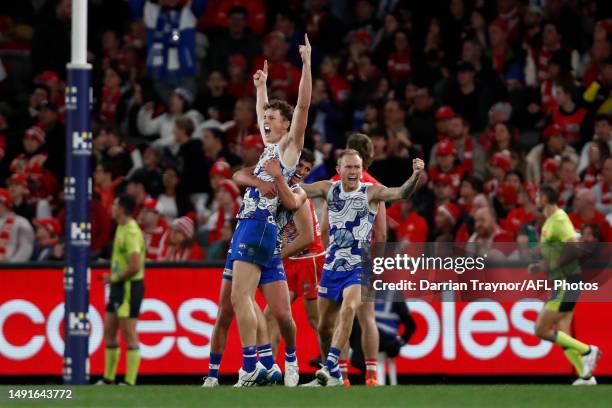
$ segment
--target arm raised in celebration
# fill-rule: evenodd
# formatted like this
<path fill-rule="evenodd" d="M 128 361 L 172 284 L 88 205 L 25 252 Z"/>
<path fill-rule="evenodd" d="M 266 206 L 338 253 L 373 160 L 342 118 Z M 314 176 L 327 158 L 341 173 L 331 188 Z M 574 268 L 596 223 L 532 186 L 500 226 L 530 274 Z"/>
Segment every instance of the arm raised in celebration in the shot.
<path fill-rule="evenodd" d="M 379 202 L 387 202 L 410 198 L 418 188 L 419 179 L 425 168 L 424 160 L 418 159 L 413 159 L 413 173 L 409 179 L 400 187 L 389 188 L 381 185 L 373 185 L 368 190 L 368 194 L 370 197 L 370 201 Z"/>

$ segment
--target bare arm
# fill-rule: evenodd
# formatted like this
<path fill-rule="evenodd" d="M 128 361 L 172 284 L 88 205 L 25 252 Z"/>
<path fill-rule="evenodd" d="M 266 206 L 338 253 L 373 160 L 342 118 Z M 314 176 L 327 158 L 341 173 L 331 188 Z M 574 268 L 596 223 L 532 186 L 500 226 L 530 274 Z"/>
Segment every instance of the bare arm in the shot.
<path fill-rule="evenodd" d="M 409 179 L 400 187 L 390 188 L 380 185 L 373 185 L 368 189 L 368 193 L 370 196 L 370 201 L 379 202 L 388 202 L 403 199 L 409 199 L 417 189 L 420 177 L 423 172 L 425 167 L 424 162 L 420 159 L 413 159 L 413 173 Z"/>
<path fill-rule="evenodd" d="M 281 253 L 281 258 L 284 259 L 294 255 L 298 253 L 304 249 L 314 241 L 313 221 L 310 213 L 309 202 L 305 201 L 295 212 L 293 216 L 298 235 L 292 243 L 282 248 Z"/>
<path fill-rule="evenodd" d="M 384 202 L 379 202 L 377 215 L 376 215 L 374 227 L 374 234 L 375 242 L 383 243 L 387 241 L 387 230 L 386 211 L 386 207 Z"/>
<path fill-rule="evenodd" d="M 258 189 L 265 197 L 271 198 L 276 195 L 276 188 L 274 183 L 267 182 L 260 179 L 253 175 L 254 166 L 249 167 L 245 167 L 235 172 L 232 177 L 234 182 L 239 186 L 244 187 L 253 187 Z"/>
<path fill-rule="evenodd" d="M 324 198 L 326 197 L 331 186 L 332 182 L 325 180 L 309 184 L 301 183 L 300 186 L 305 191 L 308 198 L 313 198 L 320 197 Z"/>
<path fill-rule="evenodd" d="M 311 57 L 311 47 L 307 35 L 305 35 L 305 45 L 302 45 L 298 48 L 303 62 L 301 79 L 300 80 L 298 97 L 289 131 L 282 154 L 283 163 L 290 165 L 297 163 L 299 156 L 304 144 L 304 135 L 308 118 L 308 111 L 310 106 L 312 90 Z"/>
<path fill-rule="evenodd" d="M 268 101 L 267 88 L 266 84 L 268 72 L 267 60 L 265 60 L 264 65 L 262 70 L 258 70 L 253 76 L 253 80 L 256 91 L 256 107 L 257 121 L 262 137 L 265 133 L 263 128 L 264 108 Z M 265 138 L 263 138 L 265 144 Z"/>

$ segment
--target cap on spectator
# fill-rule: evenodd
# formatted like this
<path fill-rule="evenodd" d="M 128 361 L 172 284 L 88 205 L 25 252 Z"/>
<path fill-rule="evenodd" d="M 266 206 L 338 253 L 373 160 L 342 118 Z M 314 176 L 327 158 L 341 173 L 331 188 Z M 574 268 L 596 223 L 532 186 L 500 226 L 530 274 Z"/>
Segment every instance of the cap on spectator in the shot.
<path fill-rule="evenodd" d="M 233 181 L 229 179 L 224 179 L 226 180 L 221 180 L 218 185 L 218 187 L 224 189 L 231 194 L 234 200 L 240 195 L 240 191 L 237 185 Z"/>
<path fill-rule="evenodd" d="M 446 105 L 439 108 L 438 109 L 435 114 L 435 119 L 438 120 L 444 120 L 454 118 L 455 114 L 454 110 L 449 106 Z"/>
<path fill-rule="evenodd" d="M 0 189 L 0 202 L 2 202 L 5 206 L 10 207 L 12 204 L 12 198 L 10 194 L 7 189 L 1 188 Z"/>
<path fill-rule="evenodd" d="M 560 160 L 556 157 L 554 158 L 549 158 L 544 161 L 542 165 L 543 170 L 546 171 L 553 173 L 556 173 L 558 169 L 560 164 Z"/>
<path fill-rule="evenodd" d="M 265 147 L 263 142 L 260 136 L 258 135 L 251 134 L 251 135 L 246 136 L 241 143 L 242 147 L 248 147 L 261 150 Z"/>
<path fill-rule="evenodd" d="M 352 41 L 360 42 L 368 47 L 372 44 L 373 40 L 371 34 L 366 31 L 361 30 L 356 32 L 355 32 L 352 37 Z"/>
<path fill-rule="evenodd" d="M 554 136 L 563 136 L 563 133 L 562 128 L 555 124 L 554 124 L 547 126 L 543 131 L 543 135 L 545 139 L 548 139 Z"/>
<path fill-rule="evenodd" d="M 518 201 L 518 191 L 514 185 L 507 183 L 503 183 L 500 188 L 498 192 L 498 196 L 501 202 L 507 205 L 516 205 Z"/>
<path fill-rule="evenodd" d="M 475 71 L 474 65 L 471 62 L 463 60 L 461 60 L 457 63 L 456 67 L 456 71 L 459 72 L 464 72 L 468 71 L 473 72 Z"/>
<path fill-rule="evenodd" d="M 444 139 L 437 143 L 436 146 L 435 151 L 436 155 L 443 156 L 454 155 L 455 153 L 455 149 L 453 144 L 452 141 L 448 140 L 449 139 Z"/>
<path fill-rule="evenodd" d="M 54 218 L 38 218 L 33 220 L 33 224 L 41 226 L 46 229 L 50 232 L 50 233 L 54 235 L 59 236 L 61 232 L 61 226 L 58 220 Z"/>
<path fill-rule="evenodd" d="M 38 126 L 32 126 L 32 127 L 26 130 L 25 135 L 26 138 L 32 138 L 38 141 L 40 142 L 38 143 L 44 144 L 45 143 L 46 135 L 42 128 Z"/>
<path fill-rule="evenodd" d="M 490 23 L 489 27 L 496 27 L 505 32 L 509 31 L 508 30 L 508 25 L 506 21 L 501 18 L 497 18 Z"/>
<path fill-rule="evenodd" d="M 36 77 L 36 82 L 45 82 L 53 80 L 59 80 L 60 78 L 58 74 L 56 72 L 52 71 L 45 71 L 41 73 Z"/>
<path fill-rule="evenodd" d="M 188 217 L 184 216 L 174 220 L 171 225 L 172 228 L 176 229 L 184 234 L 188 239 L 192 239 L 194 234 L 194 224 L 193 220 Z"/>
<path fill-rule="evenodd" d="M 264 44 L 269 44 L 275 39 L 279 39 L 283 41 L 286 41 L 286 36 L 280 31 L 276 30 L 271 32 L 264 37 Z"/>
<path fill-rule="evenodd" d="M 244 55 L 238 53 L 238 54 L 231 55 L 229 58 L 229 63 L 230 67 L 235 65 L 240 66 L 245 70 L 247 69 L 247 63 L 246 59 Z"/>
<path fill-rule="evenodd" d="M 454 225 L 458 220 L 460 215 L 460 208 L 456 205 L 452 203 L 449 203 L 438 206 L 437 210 L 448 217 Z"/>
<path fill-rule="evenodd" d="M 154 199 L 149 197 L 148 199 L 147 197 L 143 203 L 143 209 L 149 210 L 155 212 L 159 212 L 157 208 L 158 201 Z"/>
<path fill-rule="evenodd" d="M 29 190 L 28 184 L 26 179 L 23 175 L 18 173 L 13 173 L 7 180 L 7 185 L 11 184 L 12 183 L 17 184 L 22 186 L 27 190 Z"/>
<path fill-rule="evenodd" d="M 192 92 L 185 88 L 180 87 L 173 89 L 173 93 L 179 96 L 186 102 L 190 104 L 193 103 L 194 98 Z"/>
<path fill-rule="evenodd" d="M 211 177 L 219 175 L 227 179 L 231 178 L 231 169 L 229 163 L 222 159 L 219 159 L 214 163 L 209 172 L 209 177 Z"/>
<path fill-rule="evenodd" d="M 510 152 L 507 150 L 495 153 L 490 159 L 489 164 L 494 167 L 501 167 L 506 173 L 512 169 L 512 160 Z"/>
<path fill-rule="evenodd" d="M 57 112 L 58 110 L 56 105 L 50 101 L 46 100 L 42 100 L 44 101 L 41 101 L 37 108 L 38 110 L 47 109 Z"/>

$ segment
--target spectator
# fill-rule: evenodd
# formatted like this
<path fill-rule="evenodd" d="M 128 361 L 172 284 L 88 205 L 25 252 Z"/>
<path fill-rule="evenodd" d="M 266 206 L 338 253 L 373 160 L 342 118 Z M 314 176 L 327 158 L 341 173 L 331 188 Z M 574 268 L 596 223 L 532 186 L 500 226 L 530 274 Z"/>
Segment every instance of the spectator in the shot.
<path fill-rule="evenodd" d="M 569 213 L 569 217 L 578 233 L 582 233 L 583 229 L 586 225 L 593 225 L 597 227 L 601 233 L 602 241 L 608 241 L 608 232 L 609 226 L 605 218 L 604 214 L 597 210 L 596 205 L 596 193 L 592 190 L 581 188 L 576 191 L 573 201 L 573 207 L 572 212 Z"/>
<path fill-rule="evenodd" d="M 612 87 L 612 56 L 604 60 L 600 72 L 600 76 L 597 80 L 592 82 L 586 89 L 583 94 L 583 99 L 588 104 L 589 109 L 592 113 L 610 115 L 612 114 L 612 97 L 610 94 Z"/>
<path fill-rule="evenodd" d="M 210 261 L 216 260 L 217 261 L 221 261 L 225 259 L 227 255 L 231 241 L 233 233 L 235 229 L 235 222 L 229 221 L 225 221 L 221 230 L 220 238 L 206 248 L 206 255 L 205 260 Z"/>
<path fill-rule="evenodd" d="M 146 199 L 138 221 L 141 227 L 145 244 L 147 260 L 159 260 L 162 250 L 162 237 L 168 232 L 168 223 L 163 215 L 161 215 L 158 209 L 158 202 L 153 199 L 150 198 Z"/>
<path fill-rule="evenodd" d="M 313 50 L 314 62 L 317 62 L 317 53 L 322 53 L 327 54 L 336 52 L 342 48 L 342 41 L 345 37 L 346 28 L 342 21 L 332 14 L 328 9 L 329 0 L 318 0 L 310 3 L 311 8 L 306 25 L 306 31 L 313 46 Z"/>
<path fill-rule="evenodd" d="M 299 84 L 301 74 L 297 67 L 288 60 L 288 55 L 289 45 L 285 36 L 281 31 L 273 31 L 267 35 L 263 40 L 263 55 L 255 59 L 254 68 L 258 69 L 263 66 L 264 60 L 268 60 L 268 73 L 267 82 L 269 90 L 269 94 L 272 99 L 278 99 L 285 100 L 293 104 L 297 98 Z"/>
<path fill-rule="evenodd" d="M 412 70 L 411 63 L 411 58 L 412 58 L 408 40 L 408 34 L 403 31 L 396 31 L 394 35 L 394 51 L 389 55 L 387 65 L 387 72 L 394 85 L 397 85 L 403 83 L 409 79 Z"/>
<path fill-rule="evenodd" d="M 414 207 L 412 200 L 401 200 L 391 205 L 387 212 L 387 223 L 389 227 L 395 234 L 395 239 L 390 241 L 395 241 L 405 243 L 419 243 L 427 241 L 428 231 L 429 227 L 425 218 L 419 215 Z"/>
<path fill-rule="evenodd" d="M 99 143 L 106 146 L 100 157 L 104 161 L 109 162 L 114 174 L 121 175 L 125 175 L 129 173 L 134 166 L 140 159 L 139 152 L 127 145 L 126 144 L 122 136 L 117 128 L 110 125 L 104 125 L 99 132 L 101 135 L 97 137 L 102 139 L 103 143 Z"/>
<path fill-rule="evenodd" d="M 588 165 L 589 159 L 588 160 L 590 145 L 598 140 L 608 145 L 608 151 L 612 151 L 612 117 L 608 115 L 596 115 L 594 122 L 594 134 L 591 141 L 588 141 L 583 148 L 581 152 L 578 168 L 578 172 L 582 173 Z"/>
<path fill-rule="evenodd" d="M 612 158 L 607 158 L 604 163 L 602 174 L 603 180 L 596 184 L 593 190 L 596 197 L 595 201 L 597 210 L 606 215 L 612 214 Z"/>
<path fill-rule="evenodd" d="M 186 89 L 193 93 L 195 89 L 195 77 L 197 73 L 196 56 L 196 23 L 206 4 L 205 0 L 192 0 L 186 4 L 178 0 L 160 0 L 156 2 L 149 0 L 128 0 L 134 17 L 143 19 L 147 29 L 147 72 L 154 81 L 158 93 L 166 100 L 170 96 L 172 90 L 178 86 Z"/>
<path fill-rule="evenodd" d="M 206 168 L 211 169 L 214 164 L 220 160 L 222 160 L 229 164 L 229 167 L 238 166 L 241 162 L 241 158 L 234 154 L 228 149 L 224 133 L 220 129 L 214 128 L 204 130 L 202 141 L 202 146 L 204 154 Z"/>
<path fill-rule="evenodd" d="M 504 253 L 511 249 L 500 244 L 514 242 L 514 237 L 508 232 L 502 229 L 496 222 L 494 214 L 490 208 L 480 208 L 474 212 L 474 232 L 468 240 L 468 244 L 475 244 L 475 246 L 470 245 L 470 249 L 476 254 L 480 256 L 487 254 L 489 259 L 494 259 L 505 258 Z"/>
<path fill-rule="evenodd" d="M 5 189 L 0 189 L 0 262 L 6 263 L 23 262 L 30 260 L 33 252 L 35 238 L 33 229 L 28 220 L 14 213 L 11 209 L 12 201 L 10 193 Z"/>
<path fill-rule="evenodd" d="M 456 153 L 453 143 L 449 139 L 445 139 L 436 144 L 434 151 L 436 158 L 435 164 L 430 164 L 428 175 L 429 175 L 430 180 L 435 181 L 443 174 L 447 175 L 451 178 L 453 187 L 458 194 L 460 188 L 461 182 L 464 176 L 464 171 L 463 167 L 457 164 Z"/>
<path fill-rule="evenodd" d="M 159 260 L 176 262 L 183 261 L 195 261 L 202 260 L 204 256 L 203 252 L 199 245 L 193 240 L 194 234 L 194 222 L 189 218 L 184 216 L 176 219 L 171 223 L 170 228 L 163 238 L 164 246 Z"/>
<path fill-rule="evenodd" d="M 112 219 L 112 206 L 120 186 L 125 182 L 125 177 L 121 176 L 114 178 L 112 165 L 108 162 L 102 162 L 96 166 L 94 173 L 94 188 L 100 197 L 100 203 L 108 217 Z"/>
<path fill-rule="evenodd" d="M 212 31 L 211 36 L 210 58 L 208 65 L 211 70 L 225 70 L 229 65 L 228 58 L 237 55 L 242 55 L 247 62 L 252 63 L 255 57 L 260 51 L 259 43 L 247 25 L 250 19 L 254 19 L 257 12 L 250 14 L 246 7 L 238 6 L 234 6 L 226 13 L 227 25 L 227 30 L 222 30 L 216 33 Z M 214 10 L 214 3 L 209 5 L 207 12 Z M 215 2 L 224 5 L 232 4 L 232 1 L 228 2 Z M 248 5 L 252 6 L 253 2 Z"/>
<path fill-rule="evenodd" d="M 227 94 L 235 100 L 230 108 L 229 116 L 227 120 L 231 120 L 232 111 L 236 100 L 247 97 L 251 97 L 253 93 L 250 80 L 248 73 L 248 67 L 246 58 L 241 54 L 234 54 L 229 59 L 229 64 L 228 68 L 229 80 L 227 87 Z"/>
<path fill-rule="evenodd" d="M 30 221 L 36 218 L 36 208 L 26 200 L 29 194 L 29 189 L 27 181 L 23 175 L 15 173 L 6 181 L 7 188 L 11 196 L 12 206 L 13 211 L 18 215 Z"/>
<path fill-rule="evenodd" d="M 455 227 L 459 219 L 461 211 L 459 207 L 452 203 L 447 203 L 437 207 L 434 216 L 434 224 L 435 228 L 431 234 L 430 241 L 434 241 L 439 242 L 439 238 L 444 237 L 451 237 L 450 242 L 454 234 Z"/>
<path fill-rule="evenodd" d="M 230 165 L 223 159 L 218 159 L 212 166 L 209 172 L 209 177 L 211 185 L 213 191 L 217 191 L 219 182 L 223 180 L 232 178 L 232 171 Z"/>
<path fill-rule="evenodd" d="M 582 145 L 583 139 L 583 135 L 582 124 L 587 114 L 587 110 L 578 106 L 573 98 L 576 92 L 575 87 L 572 83 L 566 82 L 557 85 L 555 89 L 555 103 L 551 111 L 551 115 L 552 123 L 558 126 L 564 134 L 566 139 L 569 144 L 575 147 Z"/>
<path fill-rule="evenodd" d="M 238 213 L 241 204 L 240 193 L 240 188 L 231 180 L 228 179 L 219 181 L 215 194 L 214 201 L 212 204 L 213 212 L 207 220 L 205 224 L 201 226 L 199 230 L 207 235 L 206 244 L 212 244 L 221 239 L 223 226 L 235 218 Z"/>
<path fill-rule="evenodd" d="M 44 71 L 64 72 L 66 63 L 70 60 L 70 22 L 72 14 L 71 0 L 59 0 L 45 4 L 45 10 L 48 14 L 43 13 L 34 28 L 34 35 L 32 41 L 32 64 L 36 73 Z"/>
<path fill-rule="evenodd" d="M 535 201 L 535 194 L 528 191 L 520 192 L 519 201 L 521 205 L 509 211 L 506 217 L 500 220 L 500 226 L 518 239 L 518 236 L 521 230 L 525 225 L 529 225 L 535 222 L 535 218 L 538 213 Z"/>
<path fill-rule="evenodd" d="M 255 109 L 255 105 L 252 98 L 242 98 L 237 101 L 235 105 L 233 117 L 233 124 L 226 130 L 226 137 L 230 151 L 235 153 L 238 147 L 244 138 L 250 134 L 256 133 L 259 134 L 259 129 L 256 122 Z"/>
<path fill-rule="evenodd" d="M 611 155 L 610 149 L 608 144 L 602 141 L 595 141 L 589 142 L 588 161 L 587 167 L 579 174 L 580 180 L 584 188 L 591 188 L 597 183 L 602 180 L 602 175 L 603 165 L 606 159 L 610 157 Z"/>
<path fill-rule="evenodd" d="M 135 204 L 135 210 L 133 216 L 134 219 L 138 220 L 140 216 L 140 213 L 144 207 L 145 200 L 150 197 L 146 189 L 146 184 L 147 182 L 145 174 L 141 171 L 138 171 L 133 174 L 127 179 L 126 193 L 133 197 Z"/>
<path fill-rule="evenodd" d="M 163 173 L 163 192 L 157 197 L 156 209 L 161 215 L 165 219 L 170 222 L 179 217 L 187 214 L 194 209 L 188 196 L 181 186 L 180 183 L 179 175 L 176 169 L 172 167 L 167 167 Z"/>
<path fill-rule="evenodd" d="M 571 199 L 579 186 L 579 178 L 576 170 L 577 168 L 576 163 L 569 158 L 563 157 L 561 160 L 557 174 L 559 179 L 558 189 L 559 193 L 559 206 L 563 207 L 571 203 Z"/>
<path fill-rule="evenodd" d="M 37 125 L 44 131 L 46 143 L 43 150 L 48 154 L 48 160 L 46 165 L 57 180 L 63 180 L 65 172 L 66 147 L 65 138 L 65 128 L 60 119 L 57 105 L 48 101 L 43 101 L 39 107 L 39 122 Z"/>
<path fill-rule="evenodd" d="M 227 93 L 228 86 L 228 82 L 221 71 L 213 71 L 208 75 L 207 86 L 204 95 L 197 98 L 194 105 L 198 111 L 203 113 L 209 119 L 215 117 L 221 124 L 231 120 L 232 113 L 235 102 L 234 96 Z M 233 69 L 232 61 L 230 61 L 229 70 Z"/>
<path fill-rule="evenodd" d="M 431 150 L 436 140 L 436 118 L 434 108 L 434 100 L 431 95 L 429 89 L 425 87 L 418 87 L 415 93 L 414 103 L 409 111 L 407 121 L 411 139 L 415 144 L 419 145 L 424 157 L 430 157 Z"/>
<path fill-rule="evenodd" d="M 115 64 L 107 66 L 104 70 L 104 83 L 101 94 L 100 99 L 99 114 L 108 124 L 112 125 L 116 123 L 116 114 L 119 103 L 123 93 L 122 84 L 122 73 Z"/>
<path fill-rule="evenodd" d="M 466 214 L 470 214 L 475 197 L 483 192 L 483 182 L 479 179 L 472 176 L 468 176 L 462 181 L 460 190 L 459 195 L 458 204 L 462 212 Z"/>
<path fill-rule="evenodd" d="M 315 79 L 313 85 L 311 101 L 308 117 L 309 123 L 308 127 L 319 132 L 326 141 L 338 143 L 342 133 L 343 119 L 342 113 L 330 100 L 330 93 L 326 83 L 323 79 Z"/>
<path fill-rule="evenodd" d="M 256 165 L 264 149 L 264 144 L 261 138 L 258 134 L 252 134 L 243 139 L 240 150 L 241 158 L 242 162 L 245 167 L 250 167 Z"/>
<path fill-rule="evenodd" d="M 193 175 L 200 174 L 207 169 L 203 168 L 205 161 L 201 140 L 191 138 L 194 131 L 194 126 L 193 121 L 188 117 L 184 116 L 176 119 L 174 132 L 175 134 L 175 142 L 179 147 L 177 155 L 178 163 L 178 173 L 184 176 L 183 183 L 181 187 L 185 194 L 189 195 L 208 191 L 209 186 L 205 178 L 199 177 L 193 177 Z"/>
<path fill-rule="evenodd" d="M 160 149 L 149 146 L 148 145 L 143 152 L 143 166 L 137 170 L 143 174 L 146 180 L 146 188 L 151 196 L 156 197 L 163 191 L 162 180 L 162 165 L 161 161 L 162 159 Z"/>
<path fill-rule="evenodd" d="M 193 94 L 188 90 L 184 88 L 176 88 L 169 97 L 168 104 L 168 112 L 161 114 L 153 119 L 153 106 L 152 102 L 146 103 L 140 110 L 138 114 L 138 129 L 143 135 L 153 137 L 156 146 L 168 147 L 173 153 L 178 150 L 173 133 L 175 120 L 180 116 L 190 117 L 196 127 L 202 120 L 200 113 L 190 108 L 190 106 L 193 102 Z"/>
<path fill-rule="evenodd" d="M 36 261 L 59 260 L 63 259 L 63 245 L 59 239 L 62 229 L 57 219 L 53 218 L 38 218 L 33 221 L 36 228 L 35 236 L 36 240 L 31 260 Z"/>
<path fill-rule="evenodd" d="M 555 156 L 568 157 L 573 161 L 578 162 L 578 158 L 574 148 L 568 145 L 563 133 L 561 129 L 556 125 L 550 125 L 544 129 L 543 134 L 545 143 L 541 143 L 531 149 L 526 158 L 527 174 L 527 181 L 536 183 L 540 183 L 541 179 L 541 169 L 544 162 L 547 158 L 554 158 Z"/>

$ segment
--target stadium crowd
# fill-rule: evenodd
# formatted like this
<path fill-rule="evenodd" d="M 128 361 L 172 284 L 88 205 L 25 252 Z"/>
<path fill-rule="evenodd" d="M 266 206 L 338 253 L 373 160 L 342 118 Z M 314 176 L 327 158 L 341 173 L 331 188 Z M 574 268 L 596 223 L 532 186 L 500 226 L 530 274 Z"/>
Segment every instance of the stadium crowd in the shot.
<path fill-rule="evenodd" d="M 306 32 L 313 46 L 313 87 L 306 146 L 315 152 L 316 164 L 307 182 L 335 176 L 335 158 L 351 133 L 366 133 L 372 141 L 361 148 L 369 173 L 386 186 L 397 186 L 411 174 L 413 157 L 423 157 L 428 167 L 427 187 L 414 200 L 394 204 L 387 209 L 388 240 L 404 242 L 536 242 L 539 222 L 534 198 L 542 183 L 556 184 L 576 230 L 586 239 L 612 242 L 612 18 L 610 2 L 578 0 L 439 0 L 420 2 L 389 0 L 321 0 L 274 2 L 259 0 L 91 0 L 88 58 L 92 65 L 93 97 L 92 124 L 93 140 L 92 257 L 108 259 L 114 227 L 111 212 L 113 199 L 124 190 L 135 197 L 137 218 L 145 233 L 148 260 L 181 261 L 224 259 L 240 204 L 241 192 L 231 177 L 236 168 L 255 165 L 264 147 L 256 122 L 252 73 L 268 61 L 269 96 L 295 103 L 300 75 L 298 45 Z M 0 3 L 0 184 L 0 261 L 9 262 L 55 260 L 63 258 L 65 135 L 65 67 L 70 55 L 70 0 L 31 0 Z"/>

